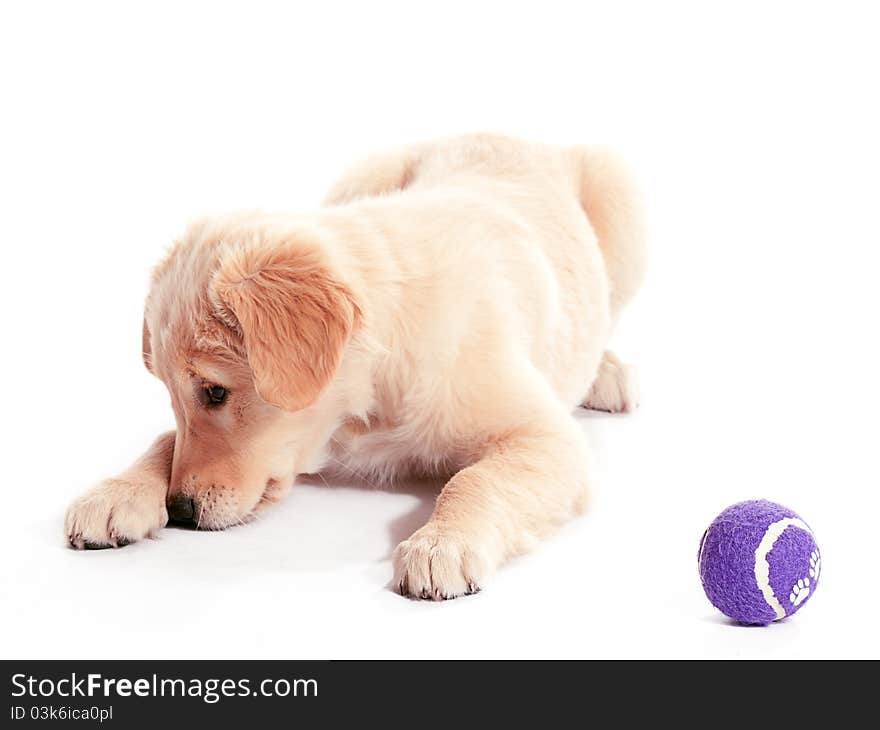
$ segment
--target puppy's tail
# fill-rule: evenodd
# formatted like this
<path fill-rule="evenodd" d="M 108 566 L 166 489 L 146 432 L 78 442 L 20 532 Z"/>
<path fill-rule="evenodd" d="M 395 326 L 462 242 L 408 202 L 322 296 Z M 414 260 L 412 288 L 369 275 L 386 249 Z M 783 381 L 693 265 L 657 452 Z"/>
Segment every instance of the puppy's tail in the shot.
<path fill-rule="evenodd" d="M 340 205 L 364 198 L 389 194 L 406 189 L 412 182 L 415 177 L 420 161 L 424 154 L 423 145 L 411 145 L 411 146 L 383 153 L 378 153 L 355 164 L 333 185 L 324 200 L 324 205 Z"/>
<path fill-rule="evenodd" d="M 578 198 L 598 238 L 610 284 L 612 317 L 616 320 L 620 311 L 635 295 L 644 277 L 647 255 L 643 215 L 640 197 L 629 169 L 614 153 L 603 147 L 582 146 L 572 149 Z"/>

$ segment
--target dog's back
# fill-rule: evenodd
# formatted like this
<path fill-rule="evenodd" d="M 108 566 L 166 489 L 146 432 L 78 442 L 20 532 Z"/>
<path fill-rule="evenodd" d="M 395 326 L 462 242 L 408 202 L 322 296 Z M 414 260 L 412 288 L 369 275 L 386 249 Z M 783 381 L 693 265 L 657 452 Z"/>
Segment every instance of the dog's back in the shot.
<path fill-rule="evenodd" d="M 325 200 L 329 206 L 375 200 L 383 207 L 400 197 L 398 210 L 409 209 L 422 227 L 423 254 L 435 274 L 464 279 L 457 288 L 459 305 L 472 293 L 470 283 L 489 310 L 499 307 L 496 331 L 513 325 L 523 328 L 531 342 L 531 360 L 548 378 L 563 401 L 572 406 L 581 398 L 596 372 L 604 343 L 622 307 L 631 299 L 644 277 L 645 248 L 638 197 L 627 169 L 613 153 L 601 147 L 555 147 L 498 135 L 478 134 L 413 146 L 374 156 L 356 165 L 335 184 Z M 502 268 L 502 280 L 511 286 L 506 292 L 493 289 L 494 280 L 485 267 Z M 442 312 L 456 311 L 444 304 Z M 485 301 L 488 292 L 496 301 Z M 518 309 L 519 319 L 510 317 Z"/>

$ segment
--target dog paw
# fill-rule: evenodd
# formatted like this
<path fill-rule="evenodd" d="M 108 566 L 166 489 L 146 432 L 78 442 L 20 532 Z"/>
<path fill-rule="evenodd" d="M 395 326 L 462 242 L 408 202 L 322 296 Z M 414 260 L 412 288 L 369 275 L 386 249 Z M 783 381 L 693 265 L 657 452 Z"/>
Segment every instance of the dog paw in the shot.
<path fill-rule="evenodd" d="M 810 589 L 810 578 L 799 579 L 793 587 L 789 597 L 790 601 L 794 606 L 798 606 L 809 595 Z"/>
<path fill-rule="evenodd" d="M 401 595 L 419 599 L 444 600 L 478 592 L 489 562 L 483 554 L 459 535 L 449 534 L 429 524 L 420 529 L 397 547 L 393 554 L 394 584 Z"/>
<path fill-rule="evenodd" d="M 589 409 L 617 413 L 623 413 L 635 410 L 639 402 L 639 387 L 637 374 L 635 368 L 622 362 L 613 353 L 605 352 L 599 370 L 583 405 Z"/>
<path fill-rule="evenodd" d="M 156 490 L 131 481 L 116 479 L 104 481 L 81 497 L 70 506 L 65 516 L 65 534 L 70 547 L 77 549 L 97 549 L 111 547 L 120 547 L 147 537 L 167 524 L 168 518 L 163 492 L 161 499 L 156 499 Z"/>

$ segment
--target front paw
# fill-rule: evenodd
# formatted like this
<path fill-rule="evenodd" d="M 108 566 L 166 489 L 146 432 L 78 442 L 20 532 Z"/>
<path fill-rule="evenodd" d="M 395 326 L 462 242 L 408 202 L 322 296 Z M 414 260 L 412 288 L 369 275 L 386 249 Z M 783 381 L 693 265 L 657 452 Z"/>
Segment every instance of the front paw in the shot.
<path fill-rule="evenodd" d="M 428 523 L 408 539 L 399 544 L 392 557 L 394 569 L 394 583 L 401 595 L 422 599 L 443 600 L 478 592 L 492 562 L 487 553 L 459 534 Z"/>
<path fill-rule="evenodd" d="M 77 549 L 94 549 L 123 546 L 146 537 L 167 524 L 168 518 L 163 491 L 161 498 L 157 498 L 155 488 L 124 479 L 110 479 L 101 483 L 74 502 L 68 509 L 65 519 L 65 535 L 71 547 Z"/>

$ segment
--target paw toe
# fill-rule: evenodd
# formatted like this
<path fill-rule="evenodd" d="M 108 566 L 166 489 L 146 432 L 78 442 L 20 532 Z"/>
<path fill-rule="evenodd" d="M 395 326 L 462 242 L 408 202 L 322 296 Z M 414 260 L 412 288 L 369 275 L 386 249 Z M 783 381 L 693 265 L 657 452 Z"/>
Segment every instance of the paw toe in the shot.
<path fill-rule="evenodd" d="M 479 567 L 484 561 L 475 558 L 475 552 L 460 537 L 444 535 L 432 529 L 423 528 L 408 540 L 401 543 L 395 551 L 393 559 L 395 574 L 394 584 L 402 595 L 417 599 L 440 601 L 475 593 L 480 590 Z"/>
<path fill-rule="evenodd" d="M 137 485 L 118 481 L 111 481 L 100 485 L 75 502 L 68 510 L 65 520 L 65 532 L 68 544 L 74 549 L 96 550 L 124 546 L 146 537 L 167 523 L 167 514 L 164 503 L 157 504 L 155 497 L 139 489 Z"/>
<path fill-rule="evenodd" d="M 613 413 L 621 413 L 632 412 L 639 406 L 639 386 L 637 373 L 634 367 L 620 362 L 617 358 L 606 355 L 584 403 L 585 408 Z"/>

